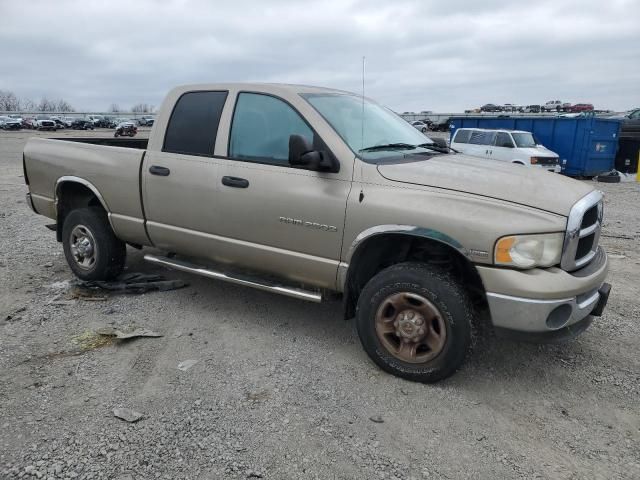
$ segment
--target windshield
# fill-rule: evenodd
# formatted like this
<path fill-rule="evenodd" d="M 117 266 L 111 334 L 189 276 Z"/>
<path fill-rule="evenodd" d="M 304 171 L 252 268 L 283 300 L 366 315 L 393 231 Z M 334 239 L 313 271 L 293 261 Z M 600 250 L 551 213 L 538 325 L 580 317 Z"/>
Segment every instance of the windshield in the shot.
<path fill-rule="evenodd" d="M 517 132 L 512 132 L 513 139 L 518 147 L 525 148 L 535 147 L 537 143 L 532 134 L 528 132 L 523 132 L 515 133 Z"/>
<path fill-rule="evenodd" d="M 413 153 L 427 153 L 426 149 L 411 147 L 433 142 L 417 130 L 413 126 L 385 107 L 366 99 L 357 96 L 345 94 L 323 94 L 306 94 L 302 95 L 328 122 L 353 151 L 359 154 L 372 147 L 387 145 L 393 145 L 392 149 L 402 149 L 399 145 L 408 145 L 413 149 Z M 399 156 L 405 152 L 398 151 Z M 386 155 L 390 154 L 387 150 Z"/>

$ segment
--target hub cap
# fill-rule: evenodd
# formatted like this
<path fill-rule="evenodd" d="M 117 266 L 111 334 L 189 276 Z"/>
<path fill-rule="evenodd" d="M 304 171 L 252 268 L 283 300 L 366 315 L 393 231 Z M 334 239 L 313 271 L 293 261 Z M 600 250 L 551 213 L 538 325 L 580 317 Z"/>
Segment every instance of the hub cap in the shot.
<path fill-rule="evenodd" d="M 90 230 L 83 225 L 78 225 L 72 229 L 70 236 L 70 251 L 76 263 L 80 268 L 88 270 L 92 268 L 96 262 L 97 254 L 96 242 Z"/>
<path fill-rule="evenodd" d="M 446 325 L 439 310 L 428 300 L 422 296 L 411 292 L 401 292 L 387 297 L 381 304 L 376 314 L 375 325 L 377 337 L 387 351 L 400 360 L 410 363 L 423 363 L 434 359 L 443 349 L 446 339 Z"/>

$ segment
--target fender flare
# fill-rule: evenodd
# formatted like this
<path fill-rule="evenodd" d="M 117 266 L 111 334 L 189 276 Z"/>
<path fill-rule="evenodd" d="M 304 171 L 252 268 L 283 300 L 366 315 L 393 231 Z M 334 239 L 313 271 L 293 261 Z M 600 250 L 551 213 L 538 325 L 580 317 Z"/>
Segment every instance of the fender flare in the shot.
<path fill-rule="evenodd" d="M 351 244 L 344 259 L 340 264 L 338 272 L 338 285 L 343 292 L 350 274 L 350 268 L 354 256 L 360 247 L 368 240 L 376 236 L 386 234 L 401 234 L 424 238 L 444 244 L 454 249 L 472 263 L 471 253 L 458 241 L 446 234 L 437 230 L 413 225 L 387 224 L 370 227 L 358 234 Z"/>
<path fill-rule="evenodd" d="M 59 193 L 61 186 L 65 183 L 76 183 L 84 186 L 90 190 L 96 197 L 106 212 L 109 224 L 115 233 L 115 229 L 112 220 L 111 212 L 104 198 L 96 187 L 90 182 L 80 177 L 74 176 L 63 176 L 58 178 L 55 184 L 54 195 L 54 204 L 56 212 L 56 234 L 58 242 L 62 240 L 62 224 L 58 221 L 60 216 L 59 205 Z"/>
<path fill-rule="evenodd" d="M 111 212 L 106 202 L 101 194 L 97 188 L 90 182 L 80 177 L 74 176 L 63 176 L 58 178 L 55 184 L 54 197 L 54 203 L 56 207 L 56 213 L 58 210 L 59 196 L 59 192 L 61 187 L 63 183 L 77 183 L 82 185 L 88 188 L 94 194 L 101 204 L 109 216 Z"/>

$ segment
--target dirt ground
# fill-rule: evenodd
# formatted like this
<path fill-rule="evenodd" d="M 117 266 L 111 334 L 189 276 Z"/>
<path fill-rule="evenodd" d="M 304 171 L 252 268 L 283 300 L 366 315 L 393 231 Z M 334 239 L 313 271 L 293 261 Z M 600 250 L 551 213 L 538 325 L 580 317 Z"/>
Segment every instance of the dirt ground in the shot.
<path fill-rule="evenodd" d="M 364 354 L 350 322 L 343 321 L 339 302 L 318 305 L 157 268 L 143 262 L 141 252 L 129 248 L 128 272 L 163 273 L 167 278 L 187 280 L 189 287 L 166 292 L 74 298 L 74 280 L 53 233 L 44 226 L 51 221 L 33 213 L 25 206 L 21 151 L 31 132 L 0 132 L 0 478 L 205 479 L 232 478 L 299 479 L 511 479 L 515 478 L 580 479 L 640 478 L 640 251 L 640 183 L 593 184 L 606 192 L 605 225 L 601 241 L 610 255 L 612 292 L 607 310 L 578 340 L 562 345 L 532 345 L 482 337 L 461 372 L 435 386 L 410 383 L 381 372 Z M 113 342 L 94 333 L 102 327 L 128 327 L 137 325 L 162 333 L 162 337 Z M 117 406 L 141 412 L 142 419 L 130 424 L 113 416 Z M 184 371 L 177 365 L 192 359 L 197 363 Z M 86 135 L 110 135 L 109 130 Z M 59 132 L 50 136 L 79 135 Z"/>

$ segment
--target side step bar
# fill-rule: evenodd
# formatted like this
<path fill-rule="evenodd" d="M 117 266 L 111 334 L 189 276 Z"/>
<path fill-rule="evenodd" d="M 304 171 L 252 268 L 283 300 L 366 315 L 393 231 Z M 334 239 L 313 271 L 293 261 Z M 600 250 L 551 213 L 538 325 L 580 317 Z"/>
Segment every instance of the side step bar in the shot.
<path fill-rule="evenodd" d="M 251 279 L 235 277 L 224 273 L 211 270 L 201 266 L 173 258 L 164 257 L 147 254 L 143 258 L 148 262 L 174 269 L 190 273 L 239 285 L 246 286 L 291 297 L 318 303 L 322 302 L 322 296 L 318 293 L 290 287 L 286 287 L 273 283 L 266 283 Z"/>

